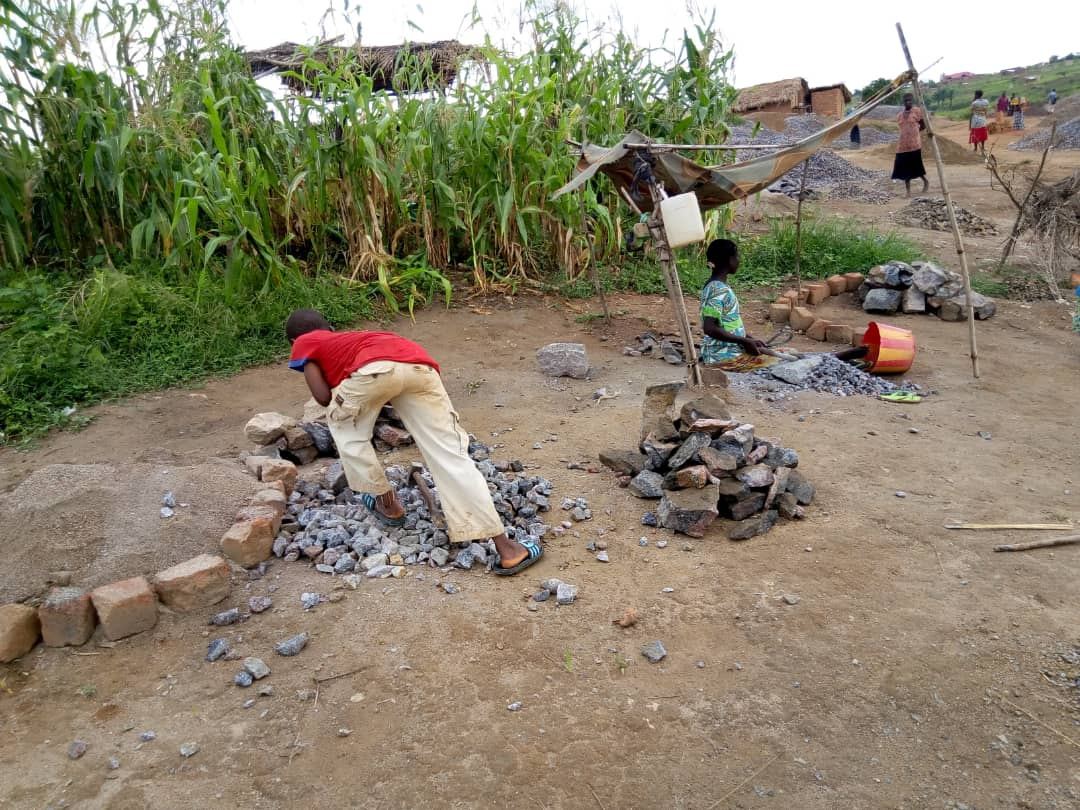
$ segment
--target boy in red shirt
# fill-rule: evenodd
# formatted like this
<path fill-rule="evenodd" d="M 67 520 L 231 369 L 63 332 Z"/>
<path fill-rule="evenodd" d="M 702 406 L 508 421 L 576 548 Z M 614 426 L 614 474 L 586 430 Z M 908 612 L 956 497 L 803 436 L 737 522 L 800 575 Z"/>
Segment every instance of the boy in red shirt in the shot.
<path fill-rule="evenodd" d="M 484 478 L 468 455 L 469 436 L 463 429 L 442 384 L 438 365 L 420 345 L 392 333 L 361 331 L 336 333 L 320 313 L 309 308 L 293 312 L 286 322 L 286 334 L 292 346 L 289 368 L 302 372 L 315 400 L 328 408 L 327 417 L 350 488 L 361 494 L 366 507 L 384 523 L 394 526 L 404 523 L 404 510 L 379 463 L 371 441 L 376 418 L 384 404 L 391 403 L 420 449 L 438 490 L 451 541 L 457 543 L 493 538 L 498 556 L 493 571 L 500 575 L 511 575 L 535 563 L 543 554 L 543 548 L 531 541 L 518 542 L 507 538 Z"/>

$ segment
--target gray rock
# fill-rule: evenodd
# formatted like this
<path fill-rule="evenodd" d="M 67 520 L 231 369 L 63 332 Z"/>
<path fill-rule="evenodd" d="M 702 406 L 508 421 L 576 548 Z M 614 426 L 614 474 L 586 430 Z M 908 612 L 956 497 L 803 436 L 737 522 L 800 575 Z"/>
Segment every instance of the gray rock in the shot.
<path fill-rule="evenodd" d="M 532 599 L 536 602 L 543 602 L 548 600 L 552 593 L 545 588 L 538 591 L 534 593 Z"/>
<path fill-rule="evenodd" d="M 639 538 L 638 545 L 641 547 L 647 547 L 649 544 L 648 538 L 643 536 L 643 537 Z"/>
<path fill-rule="evenodd" d="M 730 504 L 728 508 L 731 519 L 738 521 L 744 520 L 763 509 L 766 499 L 766 493 L 758 493 L 754 493 L 748 497 Z"/>
<path fill-rule="evenodd" d="M 200 746 L 196 743 L 191 742 L 180 745 L 180 753 L 183 758 L 190 758 L 199 752 Z"/>
<path fill-rule="evenodd" d="M 255 657 L 246 657 L 243 662 L 244 670 L 248 672 L 255 680 L 259 680 L 271 674 L 269 668 L 262 659 Z"/>
<path fill-rule="evenodd" d="M 366 572 L 366 578 L 384 578 L 392 575 L 396 566 L 394 566 L 387 564 L 374 567 Z"/>
<path fill-rule="evenodd" d="M 641 654 L 645 657 L 652 663 L 658 663 L 667 656 L 667 652 L 663 644 L 660 640 L 655 640 L 645 645 L 641 650 Z"/>
<path fill-rule="evenodd" d="M 912 287 L 926 296 L 936 295 L 939 288 L 950 280 L 948 271 L 929 262 L 916 262 L 912 265 L 914 270 L 911 280 Z"/>
<path fill-rule="evenodd" d="M 536 352 L 537 361 L 541 371 L 548 376 L 559 377 L 566 376 L 578 379 L 584 379 L 587 375 L 589 366 L 584 345 L 579 343 L 552 343 L 541 348 Z"/>
<path fill-rule="evenodd" d="M 922 314 L 926 312 L 927 306 L 927 295 L 914 286 L 907 289 L 903 292 L 902 303 L 902 311 L 907 314 Z"/>
<path fill-rule="evenodd" d="M 900 261 L 891 261 L 885 264 L 872 267 L 866 274 L 864 283 L 874 288 L 887 288 L 895 290 L 905 289 L 911 285 L 915 271 L 912 266 Z"/>
<path fill-rule="evenodd" d="M 520 710 L 523 706 L 522 702 L 518 701 L 514 701 L 507 705 L 507 710 L 512 712 L 516 712 Z"/>
<path fill-rule="evenodd" d="M 729 539 L 738 541 L 748 539 L 768 532 L 777 522 L 779 515 L 777 510 L 769 510 L 754 517 L 737 522 L 729 530 L 727 535 Z"/>
<path fill-rule="evenodd" d="M 802 474 L 794 470 L 790 473 L 786 491 L 794 495 L 799 504 L 806 505 L 810 504 L 813 500 L 815 493 L 815 487 Z"/>
<path fill-rule="evenodd" d="M 592 515 L 591 510 L 578 506 L 571 511 L 571 516 L 574 521 L 583 521 L 591 519 Z"/>
<path fill-rule="evenodd" d="M 174 509 L 177 507 L 177 502 L 173 493 L 170 491 L 164 494 L 162 498 L 162 505 L 167 508 Z"/>
<path fill-rule="evenodd" d="M 686 431 L 696 420 L 707 419 L 728 420 L 732 418 L 724 400 L 713 394 L 706 394 L 694 398 L 684 403 L 680 410 L 679 418 L 682 428 Z"/>
<path fill-rule="evenodd" d="M 752 488 L 761 488 L 766 487 L 772 484 L 774 477 L 773 469 L 766 464 L 763 463 L 743 468 L 735 472 L 734 478 Z"/>
<path fill-rule="evenodd" d="M 348 485 L 344 470 L 340 462 L 335 462 L 327 468 L 324 479 L 325 487 L 335 495 L 340 494 Z M 303 520 L 300 524 L 303 525 Z"/>
<path fill-rule="evenodd" d="M 120 768 L 121 764 L 120 760 L 114 758 L 110 758 L 106 763 L 108 770 L 116 770 Z"/>
<path fill-rule="evenodd" d="M 461 589 L 457 584 L 450 582 L 446 582 L 441 585 L 444 592 L 451 595 L 459 593 Z"/>
<path fill-rule="evenodd" d="M 558 605 L 568 605 L 573 603 L 576 599 L 578 589 L 576 586 L 566 583 L 559 583 L 556 590 L 556 600 Z"/>
<path fill-rule="evenodd" d="M 159 511 L 160 511 L 160 517 L 164 519 L 171 518 L 175 513 L 173 509 L 168 507 L 161 507 Z"/>
<path fill-rule="evenodd" d="M 769 448 L 768 452 L 762 462 L 774 469 L 781 467 L 789 467 L 794 468 L 798 466 L 799 460 L 798 454 L 794 449 L 786 448 L 778 445 L 774 445 Z"/>
<path fill-rule="evenodd" d="M 719 497 L 719 488 L 717 484 L 710 484 L 703 488 L 666 491 L 660 503 L 657 514 L 661 526 L 694 537 L 702 537 L 707 529 L 718 515 L 717 505 Z"/>
<path fill-rule="evenodd" d="M 600 551 L 596 556 L 597 561 L 606 563 L 609 562 L 609 557 L 607 551 Z"/>
<path fill-rule="evenodd" d="M 146 731 L 142 732 L 138 735 L 141 742 L 148 742 L 152 741 L 156 739 L 156 733 L 150 729 Z"/>
<path fill-rule="evenodd" d="M 217 626 L 227 626 L 241 621 L 242 617 L 238 608 L 233 608 L 219 613 L 211 617 L 208 623 Z"/>
<path fill-rule="evenodd" d="M 802 600 L 799 596 L 792 594 L 784 594 L 782 598 L 783 602 L 788 605 L 794 605 L 798 604 Z"/>
<path fill-rule="evenodd" d="M 467 570 L 471 569 L 475 560 L 474 556 L 470 548 L 466 548 L 458 551 L 458 552 L 455 558 L 455 565 L 460 568 Z"/>
<path fill-rule="evenodd" d="M 646 512 L 642 514 L 641 525 L 649 527 L 659 527 L 659 519 L 655 512 Z"/>
<path fill-rule="evenodd" d="M 801 519 L 805 517 L 805 512 L 802 506 L 799 505 L 795 495 L 789 492 L 785 492 L 780 494 L 776 501 L 776 507 L 782 517 L 789 519 Z"/>
<path fill-rule="evenodd" d="M 303 592 L 300 597 L 302 605 L 305 610 L 311 610 L 321 602 L 321 594 L 314 592 Z"/>
<path fill-rule="evenodd" d="M 334 570 L 333 566 L 324 563 L 320 563 L 315 566 L 316 571 L 326 574 L 333 574 Z"/>
<path fill-rule="evenodd" d="M 867 295 L 862 305 L 864 312 L 895 314 L 902 304 L 903 293 L 899 290 L 880 288 L 871 290 Z"/>
<path fill-rule="evenodd" d="M 645 454 L 635 451 L 613 450 L 599 452 L 599 460 L 602 464 L 618 473 L 629 475 L 636 475 L 646 468 L 649 459 Z"/>
<path fill-rule="evenodd" d="M 673 470 L 680 468 L 696 458 L 699 451 L 709 446 L 712 440 L 708 434 L 703 432 L 696 432 L 690 434 L 679 447 L 668 459 L 668 467 Z"/>
<path fill-rule="evenodd" d="M 389 556 L 384 553 L 379 553 L 366 557 L 360 561 L 360 567 L 365 571 L 369 571 L 373 568 L 386 565 L 389 560 Z"/>
<path fill-rule="evenodd" d="M 241 671 L 234 676 L 234 683 L 238 686 L 244 688 L 250 687 L 252 685 L 254 678 L 248 671 Z"/>
<path fill-rule="evenodd" d="M 306 646 L 310 638 L 308 632 L 304 631 L 275 645 L 275 651 L 280 655 L 287 657 L 298 655 Z"/>
<path fill-rule="evenodd" d="M 699 458 L 712 476 L 723 477 L 735 471 L 745 459 L 745 455 L 740 446 L 729 444 L 719 447 L 711 446 L 701 449 L 698 453 Z"/>
<path fill-rule="evenodd" d="M 265 611 L 272 607 L 272 601 L 270 597 L 266 596 L 256 596 L 249 599 L 249 609 L 254 615 Z"/>
<path fill-rule="evenodd" d="M 69 745 L 67 751 L 68 758 L 72 760 L 76 760 L 82 757 L 87 752 L 88 745 L 85 741 L 79 740 L 74 740 Z"/>
<path fill-rule="evenodd" d="M 664 479 L 659 473 L 648 470 L 643 470 L 632 479 L 628 487 L 629 492 L 639 498 L 658 498 L 662 497 L 663 493 L 662 487 Z"/>
<path fill-rule="evenodd" d="M 209 662 L 213 662 L 219 660 L 231 650 L 228 641 L 224 638 L 218 638 L 209 642 L 207 654 L 205 660 Z"/>
<path fill-rule="evenodd" d="M 284 556 L 287 547 L 289 543 L 289 539 L 286 535 L 282 534 L 276 537 L 272 549 L 274 555 L 280 558 Z"/>
<path fill-rule="evenodd" d="M 442 547 L 434 547 L 429 553 L 430 560 L 433 562 L 436 567 L 441 567 L 446 565 L 449 560 L 449 549 Z"/>
<path fill-rule="evenodd" d="M 943 301 L 937 314 L 942 320 L 955 321 L 965 320 L 968 316 L 968 300 L 962 293 L 956 296 Z M 996 313 L 996 303 L 991 299 L 987 298 L 976 292 L 972 292 L 970 302 L 975 311 L 975 319 L 982 320 L 991 317 Z"/>
<path fill-rule="evenodd" d="M 782 381 L 794 385 L 804 385 L 822 362 L 822 357 L 818 355 L 812 355 L 801 359 L 777 364 L 769 368 L 770 375 Z"/>
<path fill-rule="evenodd" d="M 563 583 L 560 580 L 553 578 L 549 578 L 541 583 L 542 588 L 552 593 L 556 593 L 558 586 Z"/>
<path fill-rule="evenodd" d="M 354 571 L 357 563 L 350 555 L 340 556 L 334 565 L 334 573 L 339 574 L 347 574 Z"/>

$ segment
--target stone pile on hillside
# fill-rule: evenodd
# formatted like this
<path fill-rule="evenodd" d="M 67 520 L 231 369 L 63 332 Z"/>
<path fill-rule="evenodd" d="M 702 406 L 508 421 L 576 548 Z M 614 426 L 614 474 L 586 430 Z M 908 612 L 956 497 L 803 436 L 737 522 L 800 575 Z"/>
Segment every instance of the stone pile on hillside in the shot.
<path fill-rule="evenodd" d="M 720 515 L 734 521 L 726 532 L 730 540 L 744 540 L 768 532 L 781 517 L 792 519 L 804 518 L 803 507 L 812 501 L 815 489 L 796 468 L 800 460 L 794 450 L 754 436 L 754 426 L 732 419 L 723 401 L 710 393 L 687 401 L 675 416 L 675 401 L 685 384 L 674 382 L 647 387 L 643 406 L 640 439 L 637 449 L 615 449 L 600 454 L 600 461 L 620 474 L 620 483 L 638 498 L 659 500 L 657 508 L 643 517 L 643 524 L 659 526 L 694 537 L 702 537 Z"/>
<path fill-rule="evenodd" d="M 919 261 L 909 264 L 897 260 L 870 268 L 863 282 L 855 292 L 856 299 L 865 312 L 891 314 L 901 311 L 907 314 L 937 314 L 942 320 L 957 321 L 966 319 L 969 303 L 964 294 L 962 277 L 959 273 L 941 268 L 930 262 Z M 976 319 L 985 319 L 994 316 L 997 306 L 993 300 L 973 291 L 970 303 L 974 308 Z"/>
<path fill-rule="evenodd" d="M 1055 150 L 1071 149 L 1070 150 L 1080 149 L 1080 117 L 1060 123 L 1056 131 L 1053 146 Z M 1048 126 L 1042 129 L 1034 131 L 1007 147 L 1012 150 L 1041 151 L 1045 148 L 1050 135 L 1050 127 Z"/>

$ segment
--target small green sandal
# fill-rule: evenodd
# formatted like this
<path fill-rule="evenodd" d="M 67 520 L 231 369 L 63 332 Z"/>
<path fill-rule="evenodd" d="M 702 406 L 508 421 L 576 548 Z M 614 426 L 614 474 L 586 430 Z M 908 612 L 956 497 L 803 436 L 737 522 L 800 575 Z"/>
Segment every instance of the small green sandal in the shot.
<path fill-rule="evenodd" d="M 888 394 L 882 394 L 879 398 L 884 401 L 899 403 L 909 403 L 916 404 L 921 402 L 923 398 L 921 396 L 909 391 L 896 391 Z"/>

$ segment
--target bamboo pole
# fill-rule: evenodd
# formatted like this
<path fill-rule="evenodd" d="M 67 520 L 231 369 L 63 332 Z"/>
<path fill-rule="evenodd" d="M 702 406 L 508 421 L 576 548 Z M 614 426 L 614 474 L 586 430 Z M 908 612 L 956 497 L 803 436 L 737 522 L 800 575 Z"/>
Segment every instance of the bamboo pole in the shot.
<path fill-rule="evenodd" d="M 795 271 L 797 286 L 797 291 L 801 294 L 802 290 L 801 285 L 801 220 L 803 201 L 806 190 L 807 177 L 809 173 L 811 156 L 804 161 L 799 193 L 797 203 L 796 234 Z"/>
<path fill-rule="evenodd" d="M 647 223 L 662 271 L 667 291 L 671 299 L 684 344 L 683 352 L 687 367 L 688 384 L 692 387 L 700 387 L 703 383 L 684 297 L 673 253 L 669 245 L 659 203 L 664 196 L 654 180 L 650 185 L 653 204 L 653 210 L 648 219 Z"/>
<path fill-rule="evenodd" d="M 967 302 L 969 343 L 973 377 L 979 378 L 978 354 L 976 341 L 974 308 L 972 305 L 970 275 L 961 232 L 958 225 L 950 192 L 946 180 L 943 163 L 930 116 L 926 113 L 925 120 L 927 133 L 935 159 L 938 176 L 953 234 L 962 274 L 964 291 Z M 896 27 L 911 76 L 915 98 L 920 107 L 926 110 L 921 87 L 901 24 L 897 22 Z"/>
<path fill-rule="evenodd" d="M 1080 534 L 1075 535 L 1069 535 L 1061 537 L 1021 543 L 996 545 L 993 550 L 996 552 L 1010 552 L 1021 551 L 1040 548 L 1061 546 L 1080 543 Z"/>
<path fill-rule="evenodd" d="M 596 266 L 594 245 L 588 229 L 585 195 L 585 188 L 583 184 L 579 190 L 579 195 L 582 226 L 582 234 L 588 246 L 588 264 L 590 276 L 593 283 L 595 293 L 599 299 L 605 321 L 610 325 L 611 319 L 605 295 L 603 291 L 598 270 Z M 582 106 L 582 143 L 587 143 L 587 120 L 588 98 Z"/>

